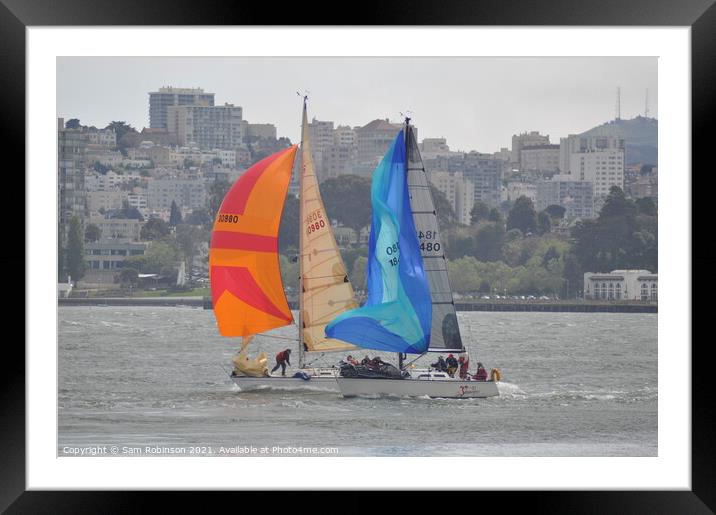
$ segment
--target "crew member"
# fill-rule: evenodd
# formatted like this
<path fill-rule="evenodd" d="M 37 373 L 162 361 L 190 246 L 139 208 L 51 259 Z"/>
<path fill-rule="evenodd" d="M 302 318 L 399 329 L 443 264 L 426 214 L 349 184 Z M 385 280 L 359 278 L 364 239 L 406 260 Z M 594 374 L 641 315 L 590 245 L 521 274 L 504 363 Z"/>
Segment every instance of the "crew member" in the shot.
<path fill-rule="evenodd" d="M 276 354 L 276 363 L 275 367 L 271 371 L 271 373 L 275 372 L 280 366 L 282 370 L 282 376 L 286 377 L 285 376 L 286 365 L 288 364 L 290 367 L 290 357 L 291 349 L 286 349 Z"/>
<path fill-rule="evenodd" d="M 458 368 L 458 362 L 454 356 L 453 354 L 449 354 L 447 359 L 446 360 L 448 376 L 453 377 Z"/>
<path fill-rule="evenodd" d="M 488 374 L 482 363 L 478 362 L 477 365 L 477 370 L 474 376 L 474 379 L 480 381 L 487 381 L 488 375 Z"/>
<path fill-rule="evenodd" d="M 445 359 L 440 355 L 437 362 L 430 365 L 432 367 L 441 372 L 446 372 L 447 370 L 447 365 Z"/>
<path fill-rule="evenodd" d="M 459 375 L 460 379 L 464 379 L 463 380 L 468 378 L 469 358 L 463 357 L 465 356 L 461 356 L 458 358 L 459 368 Z"/>

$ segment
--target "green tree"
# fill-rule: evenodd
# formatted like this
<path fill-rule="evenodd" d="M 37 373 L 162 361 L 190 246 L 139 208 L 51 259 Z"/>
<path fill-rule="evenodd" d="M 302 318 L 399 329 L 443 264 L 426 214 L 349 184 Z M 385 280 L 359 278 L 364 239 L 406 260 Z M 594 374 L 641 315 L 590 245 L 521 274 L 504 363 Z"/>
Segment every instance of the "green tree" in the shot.
<path fill-rule="evenodd" d="M 168 277 L 174 277 L 177 271 L 177 265 L 181 258 L 180 254 L 176 246 L 171 241 L 153 241 L 143 256 L 130 256 L 125 261 L 125 266 L 141 271 L 143 273 L 159 274 Z"/>
<path fill-rule="evenodd" d="M 532 200 L 525 196 L 521 196 L 516 199 L 515 204 L 509 212 L 507 220 L 507 230 L 515 228 L 520 229 L 524 234 L 536 232 L 537 226 L 537 217 Z"/>
<path fill-rule="evenodd" d="M 657 216 L 657 207 L 652 197 L 643 197 L 635 200 L 637 210 L 640 215 Z"/>
<path fill-rule="evenodd" d="M 556 220 L 559 219 L 563 219 L 565 214 L 566 210 L 567 209 L 560 205 L 551 204 L 544 210 L 548 213 L 550 217 Z"/>
<path fill-rule="evenodd" d="M 132 288 L 137 286 L 139 282 L 138 272 L 135 268 L 129 267 L 124 267 L 121 271 L 117 276 L 115 280 L 121 284 L 123 288 Z"/>
<path fill-rule="evenodd" d="M 370 194 L 371 186 L 369 179 L 356 175 L 349 174 L 327 179 L 321 183 L 320 188 L 327 213 L 330 219 L 335 219 L 341 224 L 351 228 L 356 233 L 356 243 L 360 242 L 360 236 L 362 229 L 370 223 L 371 213 L 371 198 Z"/>
<path fill-rule="evenodd" d="M 173 200 L 171 205 L 170 212 L 169 227 L 175 227 L 182 223 L 182 217 L 181 212 L 175 201 Z"/>
<path fill-rule="evenodd" d="M 446 195 L 431 183 L 429 183 L 433 201 L 438 220 L 439 227 L 443 229 L 450 227 L 456 224 L 457 220 L 455 213 Z"/>
<path fill-rule="evenodd" d="M 170 229 L 168 224 L 163 220 L 159 218 L 151 218 L 143 226 L 140 232 L 140 238 L 145 241 L 152 241 L 159 240 L 170 234 Z"/>
<path fill-rule="evenodd" d="M 208 213 L 212 221 L 216 219 L 216 216 L 223 200 L 231 187 L 231 184 L 225 180 L 218 180 L 213 182 L 209 188 L 208 195 Z"/>
<path fill-rule="evenodd" d="M 365 291 L 367 287 L 366 271 L 367 263 L 367 257 L 363 256 L 358 256 L 353 263 L 350 275 L 351 284 L 355 290 Z"/>
<path fill-rule="evenodd" d="M 543 235 L 551 231 L 551 222 L 550 215 L 545 211 L 540 211 L 537 216 L 537 232 L 539 235 Z"/>
<path fill-rule="evenodd" d="M 101 236 L 101 229 L 97 225 L 93 224 L 88 224 L 85 229 L 84 240 L 86 242 L 95 242 L 99 240 Z"/>
<path fill-rule="evenodd" d="M 487 219 L 488 221 L 503 224 L 504 222 L 503 216 L 497 208 L 492 208 L 489 213 Z"/>
<path fill-rule="evenodd" d="M 131 131 L 137 132 L 132 126 L 123 121 L 112 121 L 104 128 L 114 130 L 118 143 L 124 136 L 124 135 Z"/>
<path fill-rule="evenodd" d="M 476 224 L 482 220 L 487 220 L 490 213 L 490 209 L 488 205 L 481 201 L 477 201 L 474 205 L 470 213 L 471 217 L 471 224 Z"/>
<path fill-rule="evenodd" d="M 475 256 L 482 261 L 497 261 L 502 259 L 502 247 L 504 243 L 505 234 L 505 230 L 502 224 L 490 222 L 482 225 L 478 230 L 475 237 Z"/>
<path fill-rule="evenodd" d="M 197 208 L 192 211 L 186 218 L 185 223 L 188 224 L 198 226 L 211 226 L 212 222 L 207 210 L 202 208 Z"/>
<path fill-rule="evenodd" d="M 191 270 L 195 257 L 198 253 L 201 244 L 208 240 L 208 236 L 207 231 L 197 226 L 185 224 L 181 224 L 177 226 L 175 235 L 178 246 L 183 255 L 187 270 Z"/>
<path fill-rule="evenodd" d="M 73 281 L 78 281 L 85 275 L 86 266 L 84 252 L 83 237 L 81 223 L 77 217 L 73 216 L 70 221 L 68 232 L 67 255 L 67 270 Z"/>
<path fill-rule="evenodd" d="M 279 251 L 282 253 L 290 253 L 289 249 L 295 252 L 298 248 L 299 244 L 299 233 L 301 225 L 299 219 L 299 199 L 294 195 L 289 194 L 286 198 L 279 228 Z"/>
<path fill-rule="evenodd" d="M 76 118 L 73 118 L 68 120 L 65 124 L 65 128 L 68 129 L 77 129 L 81 128 L 80 120 Z"/>

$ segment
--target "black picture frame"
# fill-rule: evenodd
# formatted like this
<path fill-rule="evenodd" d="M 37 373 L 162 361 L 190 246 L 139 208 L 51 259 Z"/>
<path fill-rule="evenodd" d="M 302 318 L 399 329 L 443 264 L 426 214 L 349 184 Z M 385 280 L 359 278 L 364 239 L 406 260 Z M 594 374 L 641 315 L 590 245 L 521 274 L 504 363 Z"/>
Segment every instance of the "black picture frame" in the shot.
<path fill-rule="evenodd" d="M 598 2 L 583 0 L 522 1 L 494 0 L 438 2 L 393 0 L 378 2 L 362 2 L 360 9 L 328 9 L 336 18 L 324 21 L 326 25 L 491 25 L 514 26 L 535 25 L 568 26 L 690 26 L 692 39 L 692 136 L 693 162 L 706 163 L 708 129 L 716 117 L 716 7 L 713 0 L 634 0 L 627 3 L 619 0 L 602 0 Z M 3 133 L 6 148 L 14 151 L 19 158 L 18 166 L 24 168 L 26 27 L 42 25 L 56 26 L 111 25 L 281 25 L 307 23 L 316 25 L 316 19 L 297 3 L 279 9 L 275 3 L 265 3 L 165 0 L 111 2 L 104 0 L 65 0 L 61 2 L 42 0 L 0 0 L 0 101 L 4 120 Z M 688 491 L 485 492 L 479 494 L 480 504 L 485 507 L 497 502 L 501 512 L 527 502 L 531 511 L 582 513 L 713 513 L 716 509 L 715 445 L 716 419 L 710 393 L 711 366 L 707 358 L 709 337 L 692 346 L 692 489 Z M 8 513 L 102 513 L 143 511 L 148 508 L 145 492 L 51 492 L 25 491 L 25 385 L 24 352 L 17 340 L 6 340 L 4 362 L 14 364 L 3 368 L 1 397 L 4 423 L 0 434 L 2 487 L 0 494 L 0 508 Z M 182 507 L 186 497 L 180 493 L 160 495 L 161 511 Z M 25 268 L 24 248 L 3 261 L 11 269 Z M 412 495 L 401 502 L 403 509 L 411 504 L 424 505 L 424 495 Z M 7 236 L 14 242 L 25 241 L 25 227 L 18 227 Z M 18 276 L 11 279 L 12 291 L 24 291 Z M 17 174 L 17 190 L 25 191 L 24 180 Z M 692 342 L 670 342 L 685 345 Z"/>

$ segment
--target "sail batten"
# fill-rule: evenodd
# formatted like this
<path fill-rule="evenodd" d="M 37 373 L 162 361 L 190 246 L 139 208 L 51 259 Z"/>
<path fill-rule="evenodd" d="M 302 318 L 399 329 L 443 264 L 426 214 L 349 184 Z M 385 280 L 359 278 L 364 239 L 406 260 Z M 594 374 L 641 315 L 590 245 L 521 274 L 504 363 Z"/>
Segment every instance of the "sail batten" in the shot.
<path fill-rule="evenodd" d="M 451 351 L 464 352 L 464 345 L 460 333 L 449 280 L 447 267 L 434 204 L 427 176 L 412 127 L 408 126 L 406 132 L 408 183 L 412 213 L 420 243 L 423 260 L 429 260 L 431 267 L 426 270 L 432 297 L 432 327 L 429 352 L 438 352 Z"/>

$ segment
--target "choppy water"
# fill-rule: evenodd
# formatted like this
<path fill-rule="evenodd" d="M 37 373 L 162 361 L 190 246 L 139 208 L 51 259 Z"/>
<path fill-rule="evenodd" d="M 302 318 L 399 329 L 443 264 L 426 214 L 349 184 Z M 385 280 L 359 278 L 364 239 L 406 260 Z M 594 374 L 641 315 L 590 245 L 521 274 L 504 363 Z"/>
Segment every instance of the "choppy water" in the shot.
<path fill-rule="evenodd" d="M 177 452 L 220 455 L 220 447 L 235 448 L 234 452 L 256 454 L 261 447 L 291 447 L 273 455 L 299 454 L 297 447 L 328 448 L 342 456 L 657 456 L 657 315 L 596 313 L 458 313 L 459 323 L 474 366 L 477 360 L 503 371 L 500 398 L 455 400 L 419 398 L 344 399 L 334 392 L 267 390 L 241 393 L 226 376 L 237 341 L 218 337 L 212 311 L 187 307 L 63 307 L 59 309 L 59 456 L 94 446 L 117 446 L 121 455 L 136 449 L 146 455 L 145 447 L 168 447 Z M 257 337 L 254 343 L 271 355 L 291 344 L 284 340 Z M 295 326 L 272 332 L 285 337 L 296 336 Z M 330 355 L 321 364 L 331 364 L 341 356 Z"/>

